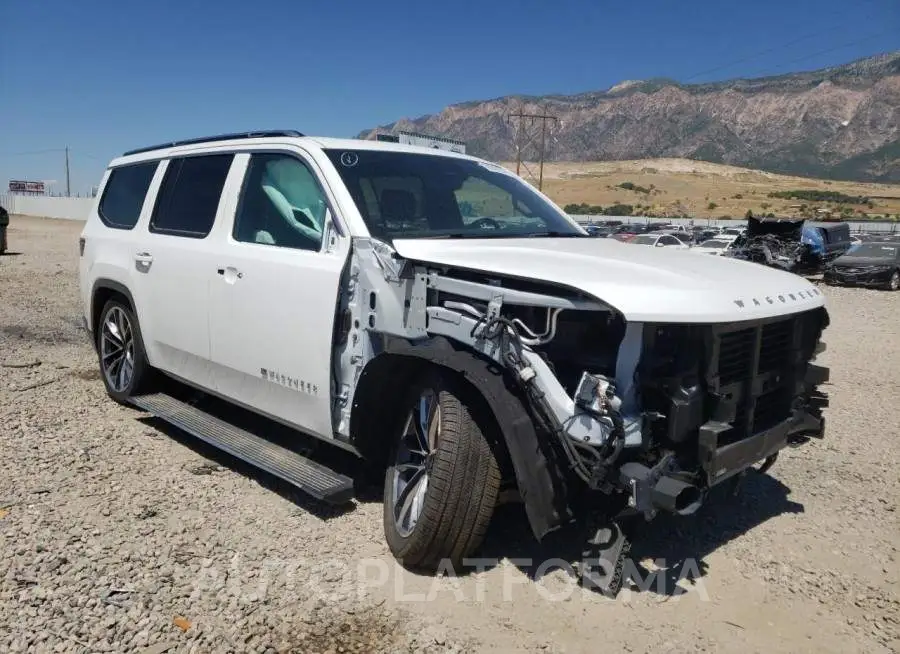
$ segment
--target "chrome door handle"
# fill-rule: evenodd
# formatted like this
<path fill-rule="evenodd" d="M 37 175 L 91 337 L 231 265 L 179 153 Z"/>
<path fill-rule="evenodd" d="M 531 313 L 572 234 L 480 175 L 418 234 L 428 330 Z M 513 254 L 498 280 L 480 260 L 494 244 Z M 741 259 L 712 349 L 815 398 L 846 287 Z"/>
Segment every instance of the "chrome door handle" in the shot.
<path fill-rule="evenodd" d="M 134 257 L 136 269 L 140 272 L 147 272 L 152 264 L 153 258 L 151 254 L 147 252 L 139 252 Z"/>
<path fill-rule="evenodd" d="M 226 282 L 232 284 L 238 279 L 240 279 L 244 276 L 242 272 L 233 267 L 230 266 L 225 268 L 218 268 L 216 273 L 224 277 Z"/>

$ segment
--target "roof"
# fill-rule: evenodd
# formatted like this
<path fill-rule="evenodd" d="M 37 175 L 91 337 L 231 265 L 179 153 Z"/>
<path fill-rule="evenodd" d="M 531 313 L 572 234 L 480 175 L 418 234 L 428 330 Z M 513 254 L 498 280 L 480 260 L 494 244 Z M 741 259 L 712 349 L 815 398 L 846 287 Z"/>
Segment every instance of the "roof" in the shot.
<path fill-rule="evenodd" d="M 225 146 L 238 147 L 243 146 L 260 147 L 291 144 L 308 147 L 327 149 L 346 149 L 400 152 L 457 158 L 478 161 L 483 161 L 473 156 L 442 149 L 371 140 L 308 136 L 292 130 L 279 130 L 235 133 L 173 141 L 152 146 L 129 150 L 111 161 L 109 165 L 114 166 L 187 154 L 210 148 Z"/>

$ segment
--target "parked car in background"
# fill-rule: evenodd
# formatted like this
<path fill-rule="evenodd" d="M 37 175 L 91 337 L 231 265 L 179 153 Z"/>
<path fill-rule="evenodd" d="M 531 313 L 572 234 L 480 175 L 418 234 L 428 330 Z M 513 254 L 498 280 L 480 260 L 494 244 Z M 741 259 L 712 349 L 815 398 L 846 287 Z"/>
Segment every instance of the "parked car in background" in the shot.
<path fill-rule="evenodd" d="M 676 249 L 690 249 L 690 246 L 671 234 L 665 233 L 649 233 L 636 236 L 628 242 L 632 244 L 656 247 L 670 247 Z"/>
<path fill-rule="evenodd" d="M 860 245 L 852 251 L 838 257 L 826 266 L 823 277 L 827 285 L 857 285 L 879 287 L 894 291 L 900 289 L 900 243 L 884 242 L 868 242 Z"/>
<path fill-rule="evenodd" d="M 702 243 L 709 239 L 718 237 L 721 233 L 717 228 L 699 226 L 695 226 L 692 231 L 693 237 L 693 243 L 697 244 Z"/>
<path fill-rule="evenodd" d="M 613 227 L 604 226 L 596 225 L 588 225 L 584 227 L 588 234 L 595 237 L 602 238 L 607 238 L 613 233 L 614 229 Z"/>
<path fill-rule="evenodd" d="M 717 256 L 729 256 L 733 250 L 735 238 L 723 237 L 725 238 L 711 238 L 693 247 L 692 251 L 700 253 L 716 255 Z"/>
<path fill-rule="evenodd" d="M 9 214 L 4 207 L 0 206 L 0 254 L 6 253 L 7 247 L 7 232 L 9 221 Z"/>
<path fill-rule="evenodd" d="M 615 228 L 615 231 L 612 237 L 619 241 L 629 242 L 636 236 L 648 232 L 648 226 L 640 223 L 624 223 Z"/>
<path fill-rule="evenodd" d="M 734 256 L 743 259 L 786 270 L 798 274 L 816 274 L 822 272 L 826 263 L 847 252 L 850 246 L 849 224 L 845 223 L 819 223 L 807 222 L 804 218 L 784 217 L 775 218 L 749 217 L 746 232 L 735 241 Z"/>

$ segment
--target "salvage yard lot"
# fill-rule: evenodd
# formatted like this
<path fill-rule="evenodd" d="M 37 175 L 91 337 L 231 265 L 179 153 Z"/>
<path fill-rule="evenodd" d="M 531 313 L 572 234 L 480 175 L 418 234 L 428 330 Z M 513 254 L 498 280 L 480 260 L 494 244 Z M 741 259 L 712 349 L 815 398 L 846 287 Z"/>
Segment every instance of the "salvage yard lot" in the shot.
<path fill-rule="evenodd" d="M 485 571 L 436 579 L 399 570 L 383 542 L 379 497 L 367 494 L 348 512 L 325 509 L 253 471 L 106 398 L 93 352 L 80 328 L 77 269 L 79 223 L 12 216 L 9 254 L 0 261 L 0 651 L 70 652 L 464 652 L 616 652 L 887 652 L 900 650 L 900 597 L 897 590 L 900 537 L 900 292 L 826 288 L 832 322 L 824 337 L 829 348 L 822 358 L 832 371 L 826 440 L 784 453 L 767 475 L 748 475 L 742 495 L 733 501 L 720 493 L 693 518 L 655 521 L 634 548 L 634 559 L 664 564 L 651 588 L 623 593 L 615 602 L 574 589 L 559 569 L 534 582 L 526 576 L 548 558 L 569 556 L 579 545 L 563 535 L 541 549 L 532 542 L 520 506 L 503 506 L 497 513 L 483 550 Z M 676 594 L 675 580 L 701 572 L 685 595 Z"/>

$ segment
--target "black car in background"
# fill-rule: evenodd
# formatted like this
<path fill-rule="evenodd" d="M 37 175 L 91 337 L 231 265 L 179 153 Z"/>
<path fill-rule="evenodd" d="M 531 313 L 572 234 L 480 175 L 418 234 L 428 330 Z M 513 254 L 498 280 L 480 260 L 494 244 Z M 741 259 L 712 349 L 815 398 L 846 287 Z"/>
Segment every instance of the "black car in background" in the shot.
<path fill-rule="evenodd" d="M 880 287 L 895 291 L 900 289 L 900 242 L 864 242 L 848 253 L 838 257 L 826 266 L 823 277 L 825 283 L 832 285 L 856 285 Z"/>

